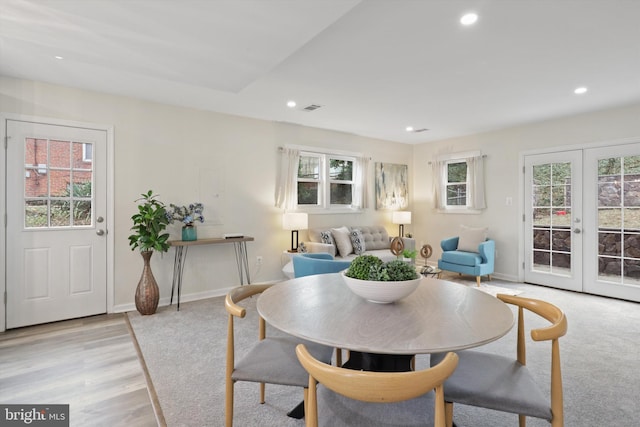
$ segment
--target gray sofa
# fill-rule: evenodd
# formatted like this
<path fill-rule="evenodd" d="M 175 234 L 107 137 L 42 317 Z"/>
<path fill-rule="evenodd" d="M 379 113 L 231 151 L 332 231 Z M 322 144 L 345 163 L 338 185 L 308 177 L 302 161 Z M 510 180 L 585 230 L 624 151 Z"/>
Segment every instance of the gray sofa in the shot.
<path fill-rule="evenodd" d="M 308 240 L 304 242 L 304 246 L 308 252 L 314 253 L 321 252 L 326 252 L 331 254 L 337 259 L 351 260 L 359 255 L 360 247 L 364 248 L 363 254 L 376 255 L 384 261 L 389 261 L 396 258 L 390 250 L 390 244 L 394 236 L 390 236 L 384 226 L 343 226 L 335 228 L 324 227 L 320 228 L 312 228 L 308 230 Z M 415 239 L 404 237 L 403 241 L 406 249 L 411 250 L 415 250 Z M 332 241 L 327 237 L 330 233 Z M 345 239 L 345 230 L 348 237 Z"/>

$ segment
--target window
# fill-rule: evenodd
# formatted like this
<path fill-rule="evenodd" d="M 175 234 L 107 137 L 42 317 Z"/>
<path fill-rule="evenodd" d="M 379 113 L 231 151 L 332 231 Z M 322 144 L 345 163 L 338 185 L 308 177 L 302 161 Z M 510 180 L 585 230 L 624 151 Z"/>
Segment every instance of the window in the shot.
<path fill-rule="evenodd" d="M 367 180 L 369 159 L 357 153 L 343 152 L 330 152 L 319 149 L 314 149 L 292 146 L 279 148 L 280 153 L 278 174 L 275 197 L 275 206 L 283 209 L 287 212 L 302 211 L 313 213 L 357 212 L 368 207 L 367 192 Z"/>
<path fill-rule="evenodd" d="M 80 156 L 84 151 L 83 147 L 91 145 L 71 141 L 25 138 L 24 205 L 24 227 L 30 229 L 36 228 L 79 227 L 92 225 L 92 216 L 93 196 L 92 192 L 93 170 L 90 165 L 80 161 Z"/>
<path fill-rule="evenodd" d="M 83 151 L 82 156 L 82 161 L 85 162 L 92 162 L 93 154 L 93 144 L 85 143 L 83 143 L 82 146 Z"/>
<path fill-rule="evenodd" d="M 436 207 L 441 211 L 448 212 L 473 212 L 486 207 L 484 199 L 483 156 L 478 152 L 455 154 L 438 159 L 434 167 Z"/>
<path fill-rule="evenodd" d="M 467 166 L 466 162 L 456 161 L 447 162 L 446 199 L 445 206 L 449 207 L 458 206 L 467 206 L 467 174 Z"/>
<path fill-rule="evenodd" d="M 305 152 L 301 152 L 298 165 L 297 184 L 297 207 L 316 207 L 320 208 L 349 207 L 353 204 L 354 182 L 354 171 L 355 157 L 339 156 L 328 154 Z"/>

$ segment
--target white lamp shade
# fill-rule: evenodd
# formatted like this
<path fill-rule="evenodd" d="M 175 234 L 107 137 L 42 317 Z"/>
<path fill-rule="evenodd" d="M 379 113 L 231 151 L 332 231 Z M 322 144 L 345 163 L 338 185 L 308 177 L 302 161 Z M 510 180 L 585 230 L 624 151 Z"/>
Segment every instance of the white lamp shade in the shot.
<path fill-rule="evenodd" d="M 394 211 L 392 215 L 392 223 L 395 224 L 411 224 L 411 212 L 409 211 Z"/>
<path fill-rule="evenodd" d="M 308 213 L 283 213 L 283 229 L 288 230 L 304 230 L 308 228 Z"/>

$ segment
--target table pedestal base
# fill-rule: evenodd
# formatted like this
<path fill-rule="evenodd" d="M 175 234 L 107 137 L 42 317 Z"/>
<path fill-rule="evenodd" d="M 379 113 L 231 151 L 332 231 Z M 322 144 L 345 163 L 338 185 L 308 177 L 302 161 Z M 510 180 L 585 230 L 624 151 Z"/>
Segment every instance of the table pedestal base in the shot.
<path fill-rule="evenodd" d="M 343 367 L 349 369 L 382 372 L 406 372 L 412 370 L 411 363 L 414 356 L 412 355 L 396 355 L 369 353 L 350 351 L 349 360 L 343 364 Z"/>

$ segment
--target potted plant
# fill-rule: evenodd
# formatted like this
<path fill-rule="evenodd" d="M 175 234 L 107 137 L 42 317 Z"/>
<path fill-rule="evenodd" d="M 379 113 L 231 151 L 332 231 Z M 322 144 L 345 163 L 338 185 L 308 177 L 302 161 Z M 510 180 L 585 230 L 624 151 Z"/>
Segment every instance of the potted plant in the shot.
<path fill-rule="evenodd" d="M 415 264 L 415 262 L 417 255 L 417 250 L 414 250 L 404 249 L 402 253 L 403 258 L 408 259 L 410 259 L 411 264 Z"/>
<path fill-rule="evenodd" d="M 167 252 L 170 246 L 168 240 L 169 234 L 164 232 L 169 222 L 167 217 L 165 205 L 150 190 L 135 202 L 141 202 L 138 206 L 138 212 L 131 217 L 133 222 L 132 233 L 128 238 L 132 250 L 139 249 L 144 261 L 143 271 L 136 290 L 135 299 L 136 308 L 142 315 L 149 315 L 155 313 L 159 300 L 159 289 L 150 267 L 150 259 L 154 251 Z"/>
<path fill-rule="evenodd" d="M 353 292 L 369 301 L 379 303 L 390 303 L 410 295 L 419 285 L 421 278 L 416 271 L 415 266 L 400 260 L 384 262 L 378 257 L 370 255 L 360 255 L 353 260 L 350 266 L 343 274 L 344 281 Z"/>

